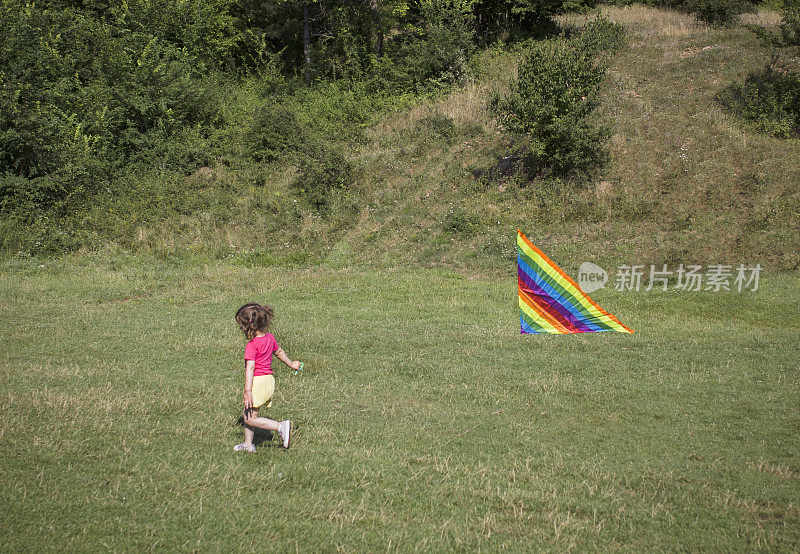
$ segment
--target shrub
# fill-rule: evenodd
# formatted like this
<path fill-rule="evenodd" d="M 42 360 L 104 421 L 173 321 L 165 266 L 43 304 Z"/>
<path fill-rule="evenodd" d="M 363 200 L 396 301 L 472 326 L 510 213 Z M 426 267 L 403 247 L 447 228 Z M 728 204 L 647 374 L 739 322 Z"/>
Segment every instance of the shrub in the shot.
<path fill-rule="evenodd" d="M 322 143 L 311 148 L 309 154 L 299 163 L 298 174 L 291 187 L 297 192 L 298 196 L 308 202 L 311 207 L 322 212 L 327 212 L 330 206 L 331 195 L 334 191 L 346 189 L 354 183 L 354 170 L 352 166 L 346 159 L 343 152 L 339 149 Z"/>
<path fill-rule="evenodd" d="M 716 27 L 730 26 L 734 24 L 743 12 L 752 10 L 752 5 L 742 0 L 687 0 L 684 4 L 684 9 L 695 14 L 698 19 L 703 22 Z"/>
<path fill-rule="evenodd" d="M 144 29 L 148 34 L 185 49 L 204 68 L 236 63 L 235 58 L 243 47 L 253 47 L 252 41 L 232 13 L 238 8 L 236 0 L 185 0 L 178 2 L 170 0 L 126 0 L 120 10 L 118 24 L 140 33 Z"/>
<path fill-rule="evenodd" d="M 621 24 L 613 22 L 607 18 L 602 16 L 598 16 L 587 25 L 578 31 L 577 39 L 580 45 L 595 56 L 604 55 L 611 55 L 617 52 L 625 45 L 626 39 L 626 33 L 624 28 Z"/>
<path fill-rule="evenodd" d="M 298 122 L 294 112 L 284 106 L 265 105 L 259 111 L 244 132 L 243 143 L 246 155 L 257 161 L 273 161 L 278 159 L 286 153 L 301 150 L 302 146 L 306 141 L 305 132 Z"/>
<path fill-rule="evenodd" d="M 735 83 L 729 86 L 718 95 L 718 100 L 726 111 L 745 121 L 759 131 L 781 138 L 800 137 L 800 74 L 771 64 L 765 68 L 749 75 L 742 84 Z"/>
<path fill-rule="evenodd" d="M 477 31 L 482 42 L 489 44 L 498 40 L 504 41 L 534 37 L 543 38 L 557 34 L 558 27 L 551 18 L 555 15 L 566 12 L 585 12 L 599 4 L 596 0 L 474 0 L 473 9 Z"/>
<path fill-rule="evenodd" d="M 562 176 L 591 173 L 605 162 L 606 154 L 603 144 L 608 132 L 591 122 L 589 118 L 599 103 L 599 91 L 605 68 L 589 51 L 576 42 L 559 38 L 537 42 L 520 63 L 517 80 L 508 96 L 495 102 L 494 110 L 508 129 L 525 137 L 527 169 L 540 173 L 552 173 Z"/>
<path fill-rule="evenodd" d="M 441 113 L 437 112 L 420 120 L 416 125 L 414 131 L 418 138 L 424 142 L 431 142 L 441 140 L 447 143 L 452 143 L 457 135 L 457 129 L 453 119 Z"/>
<path fill-rule="evenodd" d="M 448 212 L 445 216 L 443 223 L 443 228 L 446 232 L 466 236 L 473 236 L 481 229 L 481 221 L 478 215 L 467 211 L 459 207 Z"/>
<path fill-rule="evenodd" d="M 780 10 L 783 20 L 781 26 L 781 33 L 784 45 L 795 45 L 800 44 L 800 1 L 796 0 L 784 0 Z"/>
<path fill-rule="evenodd" d="M 286 100 L 286 107 L 293 111 L 300 126 L 308 130 L 309 134 L 328 141 L 358 141 L 363 139 L 365 127 L 376 120 L 377 115 L 389 108 L 396 108 L 402 104 L 402 98 L 371 90 L 363 82 L 322 82 L 308 88 L 297 87 Z"/>
<path fill-rule="evenodd" d="M 81 11 L 73 9 L 50 10 L 10 1 L 0 5 L 0 127 L 0 171 L 31 179 L 41 206 L 63 201 L 74 202 L 104 188 L 124 164 L 146 160 L 149 151 L 163 148 L 165 142 L 186 126 L 211 122 L 217 108 L 207 95 L 187 54 L 175 46 L 143 33 L 123 32 L 106 24 L 90 10 Z M 4 210 L 14 201 L 8 201 L 9 187 L 2 191 Z M 47 198 L 42 195 L 46 190 L 52 195 Z"/>

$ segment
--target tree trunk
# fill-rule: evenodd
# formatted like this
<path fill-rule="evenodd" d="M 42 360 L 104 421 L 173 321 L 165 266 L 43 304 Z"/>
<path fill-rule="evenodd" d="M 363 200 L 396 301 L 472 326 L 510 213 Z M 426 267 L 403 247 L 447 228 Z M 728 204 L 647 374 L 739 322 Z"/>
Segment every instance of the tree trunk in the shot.
<path fill-rule="evenodd" d="M 370 0 L 370 9 L 373 25 L 376 31 L 375 53 L 378 60 L 383 56 L 384 36 L 379 16 L 378 7 L 378 0 Z"/>
<path fill-rule="evenodd" d="M 303 5 L 303 42 L 304 64 L 304 74 L 306 82 L 310 83 L 311 49 L 311 44 L 310 46 L 311 39 L 309 17 L 309 11 L 308 0 L 304 0 Z"/>

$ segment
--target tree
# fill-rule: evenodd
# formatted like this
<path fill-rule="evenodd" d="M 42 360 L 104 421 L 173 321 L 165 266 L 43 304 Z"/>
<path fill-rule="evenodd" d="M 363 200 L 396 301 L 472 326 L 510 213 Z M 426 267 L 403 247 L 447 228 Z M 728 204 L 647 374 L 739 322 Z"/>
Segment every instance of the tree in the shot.
<path fill-rule="evenodd" d="M 573 9 L 591 7 L 597 4 L 597 0 L 476 0 L 473 7 L 477 32 L 486 42 L 499 37 L 509 36 L 522 32 L 526 34 L 550 23 L 551 16 Z"/>

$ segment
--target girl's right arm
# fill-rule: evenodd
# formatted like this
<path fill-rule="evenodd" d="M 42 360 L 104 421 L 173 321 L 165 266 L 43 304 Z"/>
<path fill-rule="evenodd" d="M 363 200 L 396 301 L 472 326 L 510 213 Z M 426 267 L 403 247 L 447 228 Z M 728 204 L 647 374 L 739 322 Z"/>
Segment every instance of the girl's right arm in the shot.
<path fill-rule="evenodd" d="M 246 365 L 245 386 L 243 398 L 245 411 L 251 409 L 253 404 L 253 399 L 252 392 L 255 360 L 246 360 Z"/>

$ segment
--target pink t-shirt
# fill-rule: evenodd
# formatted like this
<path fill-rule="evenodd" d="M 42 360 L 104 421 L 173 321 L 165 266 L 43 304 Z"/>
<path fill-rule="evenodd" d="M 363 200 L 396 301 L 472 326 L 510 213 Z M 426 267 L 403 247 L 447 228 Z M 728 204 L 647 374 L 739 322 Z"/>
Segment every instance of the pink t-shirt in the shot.
<path fill-rule="evenodd" d="M 254 376 L 274 374 L 271 368 L 271 362 L 273 353 L 279 349 L 279 347 L 274 337 L 270 332 L 263 336 L 252 339 L 246 344 L 244 360 L 255 360 Z"/>

